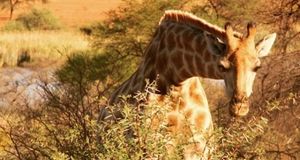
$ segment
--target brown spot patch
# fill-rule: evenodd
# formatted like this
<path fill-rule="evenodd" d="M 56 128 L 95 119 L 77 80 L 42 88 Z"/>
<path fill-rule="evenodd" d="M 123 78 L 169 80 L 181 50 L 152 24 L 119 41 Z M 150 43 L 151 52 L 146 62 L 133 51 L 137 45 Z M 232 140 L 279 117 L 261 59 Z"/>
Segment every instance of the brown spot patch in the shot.
<path fill-rule="evenodd" d="M 194 102 L 200 105 L 203 105 L 204 104 L 203 100 L 203 96 L 199 94 L 192 93 L 191 95 L 190 93 L 190 99 Z"/>
<path fill-rule="evenodd" d="M 156 29 L 156 30 L 153 35 L 152 37 L 154 38 L 152 39 L 157 38 L 161 38 L 159 37 L 161 33 L 160 32 L 160 28 Z"/>
<path fill-rule="evenodd" d="M 120 93 L 121 93 L 121 87 L 119 87 L 112 95 L 110 98 L 109 103 L 110 104 L 112 104 L 116 102 Z"/>
<path fill-rule="evenodd" d="M 193 56 L 192 67 L 194 68 L 195 72 L 194 74 L 197 75 L 199 75 L 199 70 L 198 69 L 197 62 L 200 61 L 201 63 L 201 59 L 197 59 L 197 55 L 195 55 Z"/>
<path fill-rule="evenodd" d="M 174 79 L 174 73 L 172 69 L 167 69 L 165 73 L 164 74 L 165 79 L 168 80 L 168 84 L 171 85 L 176 85 L 177 83 Z"/>
<path fill-rule="evenodd" d="M 166 29 L 170 31 L 173 30 L 175 28 L 175 24 L 173 23 L 168 23 L 167 26 L 168 28 Z"/>
<path fill-rule="evenodd" d="M 190 88 L 189 87 L 190 90 L 196 88 L 197 88 L 198 84 L 197 86 L 197 82 L 196 79 L 191 79 Z"/>
<path fill-rule="evenodd" d="M 195 124 L 196 128 L 201 129 L 205 129 L 205 122 L 207 118 L 207 114 L 206 116 L 207 113 L 203 112 L 198 112 L 195 118 Z"/>
<path fill-rule="evenodd" d="M 174 33 L 170 32 L 168 35 L 167 40 L 167 47 L 169 52 L 176 48 L 176 42 Z"/>
<path fill-rule="evenodd" d="M 162 37 L 164 34 L 165 28 L 164 27 L 160 27 L 158 30 L 158 32 L 156 36 L 157 36 L 157 40 L 158 38 L 159 40 L 163 38 Z"/>
<path fill-rule="evenodd" d="M 165 35 L 164 33 L 161 37 L 159 47 L 159 52 L 161 52 L 166 48 Z"/>
<path fill-rule="evenodd" d="M 193 61 L 193 55 L 187 54 L 188 53 L 184 54 L 185 61 L 188 63 L 192 63 Z"/>
<path fill-rule="evenodd" d="M 157 58 L 156 63 L 156 69 L 159 74 L 164 72 L 166 70 L 167 66 L 166 67 L 167 61 L 167 55 L 165 53 L 161 53 Z"/>
<path fill-rule="evenodd" d="M 198 35 L 195 40 L 196 46 L 195 50 L 196 48 L 196 52 L 201 54 L 203 51 L 203 49 L 206 47 L 202 44 L 203 42 L 203 37 Z"/>
<path fill-rule="evenodd" d="M 149 67 L 154 65 L 155 64 L 155 60 L 156 56 L 152 57 L 148 56 L 149 57 L 145 59 L 146 63 L 145 61 L 144 66 L 145 67 L 148 69 L 149 69 Z"/>
<path fill-rule="evenodd" d="M 184 54 L 183 53 L 179 51 L 175 51 L 175 53 L 174 51 L 171 57 L 172 63 L 177 67 L 175 68 L 180 68 L 184 65 L 183 60 L 183 56 Z"/>
<path fill-rule="evenodd" d="M 142 81 L 136 81 L 136 83 L 133 89 L 135 91 L 136 91 L 142 88 L 141 85 L 143 83 L 139 83 Z"/>
<path fill-rule="evenodd" d="M 160 79 L 159 79 L 157 83 L 157 91 L 158 89 L 157 94 L 159 94 L 163 95 L 167 94 L 167 83 Z"/>
<path fill-rule="evenodd" d="M 213 61 L 217 61 L 218 57 L 214 54 L 212 54 L 212 59 Z"/>
<path fill-rule="evenodd" d="M 194 50 L 192 46 L 193 41 L 194 37 L 190 31 L 189 30 L 185 30 L 187 31 L 183 32 L 182 37 L 183 35 L 183 41 L 186 52 L 187 51 L 193 52 Z"/>
<path fill-rule="evenodd" d="M 210 62 L 212 57 L 211 56 L 211 55 L 208 51 L 207 49 L 204 53 L 204 59 L 206 62 Z"/>
<path fill-rule="evenodd" d="M 155 59 L 156 54 L 157 52 L 157 48 L 159 48 L 155 45 L 151 45 L 151 47 L 150 45 L 147 51 L 148 52 L 144 54 L 146 55 L 145 59 L 148 60 L 152 58 L 154 61 Z"/>
<path fill-rule="evenodd" d="M 184 98 L 179 98 L 179 107 L 178 105 L 179 108 L 177 109 L 181 110 L 185 108 L 186 104 L 186 102 L 182 99 Z"/>
<path fill-rule="evenodd" d="M 145 78 L 147 78 L 151 81 L 156 79 L 157 75 L 156 71 L 153 69 L 151 70 L 146 72 L 145 74 Z"/>
<path fill-rule="evenodd" d="M 120 87 L 120 90 L 117 96 L 121 95 L 125 95 L 129 92 L 130 88 L 128 87 L 130 83 L 130 79 L 129 79 L 123 83 Z"/>
<path fill-rule="evenodd" d="M 174 28 L 174 32 L 178 34 L 182 34 L 180 33 L 185 30 L 185 28 L 181 26 L 177 26 Z"/>
<path fill-rule="evenodd" d="M 203 100 L 205 97 L 203 95 L 199 94 L 199 92 L 197 91 L 196 93 L 195 90 L 199 90 L 199 88 L 202 86 L 197 85 L 197 82 L 192 82 L 191 86 L 190 84 L 189 93 L 190 99 L 195 103 L 199 104 L 200 105 L 204 105 L 204 101 Z"/>
<path fill-rule="evenodd" d="M 186 118 L 190 118 L 192 116 L 193 110 L 192 108 L 189 108 L 185 110 L 184 113 L 184 114 Z"/>
<path fill-rule="evenodd" d="M 190 77 L 191 75 L 186 69 L 182 69 L 179 74 L 180 74 L 179 77 L 180 75 L 180 80 L 184 80 Z"/>
<path fill-rule="evenodd" d="M 221 72 L 219 72 L 215 67 L 214 72 L 215 79 L 216 78 L 222 78 L 222 76 Z"/>
<path fill-rule="evenodd" d="M 182 43 L 181 36 L 176 36 L 176 43 L 178 48 L 183 49 L 184 47 L 184 45 Z"/>
<path fill-rule="evenodd" d="M 197 72 L 195 66 L 194 68 L 193 62 L 194 56 L 189 54 L 185 54 L 184 56 L 186 63 L 187 65 L 188 63 L 189 68 L 188 68 L 191 72 L 192 74 L 196 75 Z"/>
<path fill-rule="evenodd" d="M 215 70 L 214 72 L 215 69 L 213 65 L 214 64 L 210 64 L 207 66 L 206 73 L 207 77 L 210 77 L 215 78 L 211 76 L 215 76 L 214 75 Z"/>
<path fill-rule="evenodd" d="M 138 69 L 137 72 L 135 72 L 135 74 L 131 77 L 133 78 L 131 78 L 133 82 L 137 82 L 137 79 L 140 77 L 137 73 L 140 72 L 140 69 Z M 132 85 L 132 84 L 131 83 L 131 85 Z"/>
<path fill-rule="evenodd" d="M 197 60 L 199 60 L 195 62 L 197 69 L 198 74 L 202 75 L 201 76 L 205 75 L 205 67 L 201 59 L 197 57 Z"/>
<path fill-rule="evenodd" d="M 160 103 L 164 102 L 165 98 L 165 96 L 161 95 L 160 95 L 157 97 L 157 101 Z"/>
<path fill-rule="evenodd" d="M 179 121 L 178 114 L 172 113 L 170 114 L 169 114 L 167 118 L 167 122 L 169 127 L 169 130 L 175 132 L 179 126 Z"/>

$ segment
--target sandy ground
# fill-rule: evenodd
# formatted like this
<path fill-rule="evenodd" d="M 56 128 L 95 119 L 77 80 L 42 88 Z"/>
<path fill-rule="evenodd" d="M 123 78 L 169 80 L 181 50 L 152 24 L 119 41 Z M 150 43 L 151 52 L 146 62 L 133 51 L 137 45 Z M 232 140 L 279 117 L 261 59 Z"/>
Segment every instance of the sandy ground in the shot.
<path fill-rule="evenodd" d="M 76 27 L 88 24 L 97 21 L 102 20 L 106 18 L 105 12 L 117 8 L 122 2 L 122 0 L 49 0 L 48 4 L 36 4 L 38 3 L 27 5 L 23 5 L 16 9 L 14 16 L 14 18 L 21 14 L 28 12 L 32 8 L 36 7 L 37 8 L 42 8 L 50 10 L 53 14 L 57 16 L 65 26 L 70 27 Z M 8 9 L 0 11 L 0 26 L 6 23 L 9 19 L 9 11 Z"/>

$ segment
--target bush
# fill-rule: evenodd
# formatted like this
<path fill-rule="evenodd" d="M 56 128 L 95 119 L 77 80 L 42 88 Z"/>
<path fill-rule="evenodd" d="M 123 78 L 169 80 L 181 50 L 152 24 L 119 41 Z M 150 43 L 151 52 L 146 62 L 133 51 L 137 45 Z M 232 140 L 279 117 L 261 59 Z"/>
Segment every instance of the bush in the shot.
<path fill-rule="evenodd" d="M 97 55 L 84 57 L 84 53 L 72 55 L 65 66 L 57 71 L 58 82 L 56 85 L 45 83 L 41 84 L 44 93 L 45 103 L 41 106 L 36 107 L 26 104 L 19 106 L 15 111 L 12 107 L 7 111 L 1 110 L 1 114 L 6 112 L 5 116 L 1 116 L 0 131 L 1 138 L 0 147 L 0 156 L 6 159 L 74 159 L 104 159 L 111 158 L 116 159 L 131 158 L 136 159 L 140 157 L 150 156 L 154 156 L 165 153 L 165 147 L 163 139 L 153 139 L 157 134 L 156 130 L 151 130 L 152 121 L 151 119 L 163 113 L 161 106 L 148 106 L 149 113 L 141 115 L 139 110 L 127 103 L 121 108 L 125 118 L 116 123 L 104 122 L 99 124 L 98 119 L 99 108 L 104 105 L 105 101 L 103 95 L 106 85 L 101 82 L 97 81 L 90 75 L 94 74 L 97 75 L 97 70 L 95 70 Z M 139 135 L 128 139 L 125 134 L 129 127 L 135 133 L 139 132 Z M 159 129 L 165 132 L 165 128 L 162 124 Z M 149 152 L 144 156 L 145 149 Z M 78 65 L 78 68 L 71 68 L 75 66 Z M 145 97 L 142 93 L 140 97 Z"/>
<path fill-rule="evenodd" d="M 26 29 L 23 23 L 19 21 L 10 21 L 5 24 L 5 25 L 2 29 L 2 30 L 7 31 L 22 31 L 26 30 Z"/>
<path fill-rule="evenodd" d="M 46 102 L 44 105 L 38 107 L 26 106 L 22 109 L 18 105 L 18 110 L 8 113 L 2 118 L 6 120 L 0 124 L 1 146 L 3 151 L 0 156 L 6 159 L 117 159 L 183 159 L 183 150 L 185 146 L 189 144 L 185 135 L 178 133 L 177 135 L 171 134 L 168 129 L 165 117 L 170 108 L 169 104 L 174 103 L 167 97 L 163 104 L 153 101 L 149 104 L 142 103 L 137 106 L 127 103 L 126 99 L 131 97 L 124 97 L 122 105 L 112 107 L 107 109 L 112 112 L 120 111 L 123 118 L 116 121 L 98 121 L 98 115 L 100 107 L 103 107 L 105 100 L 101 94 L 104 89 L 98 88 L 98 84 L 94 82 L 90 82 L 87 88 L 85 85 L 85 81 L 87 74 L 83 74 L 83 78 L 70 79 L 56 86 L 50 85 L 46 83 L 42 85 L 45 94 Z M 264 132 L 265 120 L 261 121 L 253 118 L 250 122 L 241 120 L 237 120 L 225 129 L 216 127 L 212 137 L 210 137 L 209 146 L 216 148 L 210 157 L 213 159 L 235 159 L 243 157 L 247 159 L 262 153 L 261 147 L 255 147 L 257 138 Z M 170 142 L 175 140 L 177 144 L 172 153 L 168 152 L 170 148 Z M 140 93 L 135 98 L 140 101 L 144 100 L 146 93 Z M 88 73 L 89 67 L 84 67 L 77 73 Z M 74 82 L 65 83 L 70 80 Z"/>
<path fill-rule="evenodd" d="M 24 30 L 30 30 L 28 31 L 37 30 L 56 30 L 61 29 L 61 26 L 58 20 L 49 10 L 41 9 L 32 9 L 29 13 L 19 16 L 16 20 L 8 22 L 4 27 L 3 30 L 10 31 L 19 30 L 17 31 Z"/>
<path fill-rule="evenodd" d="M 170 108 L 170 103 L 175 103 L 167 96 L 164 102 L 141 103 L 137 106 L 127 103 L 126 99 L 132 97 L 124 97 L 121 105 L 107 108 L 109 112 L 115 113 L 117 111 L 122 114 L 123 118 L 116 121 L 98 121 L 99 113 L 100 108 L 106 106 L 106 100 L 105 96 L 111 85 L 110 79 L 102 76 L 111 71 L 104 68 L 107 58 L 103 55 L 90 51 L 86 53 L 82 52 L 71 55 L 65 65 L 56 72 L 55 84 L 51 83 L 46 83 L 41 84 L 45 101 L 41 106 L 29 106 L 26 104 L 15 109 L 12 107 L 7 110 L 1 109 L 0 112 L 1 121 L 0 126 L 0 157 L 7 159 L 121 159 L 144 159 L 148 158 L 169 159 L 182 159 L 183 155 L 183 148 L 188 144 L 183 134 L 171 135 L 165 121 L 165 117 Z M 210 147 L 213 146 L 213 153 L 210 155 L 211 159 L 249 159 L 269 157 L 268 149 L 269 139 L 274 138 L 267 119 L 260 116 L 251 116 L 242 119 L 230 118 L 226 112 L 229 109 L 223 106 L 212 112 L 214 119 L 215 130 L 208 140 Z M 177 146 L 170 155 L 168 151 L 168 143 L 174 139 L 177 141 Z M 144 101 L 147 93 L 143 92 L 138 94 L 135 98 L 139 101 Z M 149 84 L 150 88 L 156 86 Z"/>

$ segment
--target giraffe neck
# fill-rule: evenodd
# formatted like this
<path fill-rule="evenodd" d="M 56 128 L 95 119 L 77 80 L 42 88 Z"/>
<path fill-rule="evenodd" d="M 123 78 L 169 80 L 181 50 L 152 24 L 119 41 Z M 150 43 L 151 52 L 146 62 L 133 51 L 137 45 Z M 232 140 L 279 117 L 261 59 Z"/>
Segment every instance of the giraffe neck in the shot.
<path fill-rule="evenodd" d="M 166 94 L 172 85 L 178 86 L 182 82 L 191 77 L 200 77 L 216 79 L 222 79 L 222 75 L 217 68 L 217 56 L 209 52 L 206 41 L 204 37 L 204 31 L 194 26 L 171 21 L 166 21 L 161 23 L 159 27 L 156 31 L 151 42 L 145 52 L 143 61 L 136 72 L 116 90 L 112 97 L 113 101 L 121 94 L 122 95 L 133 94 L 139 91 L 144 91 L 146 84 L 146 79 L 148 79 L 150 83 L 157 79 L 157 88 L 160 94 Z"/>
<path fill-rule="evenodd" d="M 218 56 L 210 52 L 207 43 L 206 39 L 204 37 L 205 31 L 190 25 L 183 24 L 170 21 L 165 21 L 167 22 L 161 23 L 157 37 L 157 45 L 152 47 L 156 49 L 154 53 L 149 52 L 156 60 L 154 66 L 156 72 L 159 76 L 159 85 L 163 85 L 167 86 L 174 85 L 178 85 L 182 82 L 191 77 L 199 77 L 217 79 L 223 79 L 222 73 L 218 70 L 217 65 Z M 152 60 L 149 60 L 149 63 L 153 63 Z M 149 59 L 145 59 L 146 61 Z M 146 69 L 148 68 L 144 67 Z"/>

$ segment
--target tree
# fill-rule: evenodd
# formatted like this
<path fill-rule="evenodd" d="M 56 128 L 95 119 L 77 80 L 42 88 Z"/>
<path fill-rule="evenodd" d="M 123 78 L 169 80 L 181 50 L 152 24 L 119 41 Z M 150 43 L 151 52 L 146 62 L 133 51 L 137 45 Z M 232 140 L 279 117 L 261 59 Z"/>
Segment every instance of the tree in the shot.
<path fill-rule="evenodd" d="M 92 42 L 94 49 L 101 49 L 103 53 L 109 56 L 110 63 L 119 67 L 111 67 L 115 69 L 109 73 L 117 73 L 117 79 L 122 81 L 128 77 L 137 67 L 139 63 L 144 51 L 156 28 L 158 24 L 159 20 L 164 13 L 165 10 L 172 9 L 180 9 L 187 5 L 192 1 L 186 0 L 175 0 L 171 1 L 159 0 L 145 0 L 141 1 L 133 0 L 124 0 L 125 4 L 118 9 L 108 12 L 108 17 L 111 17 L 103 22 L 97 24 L 87 29 L 91 29 Z M 87 28 L 82 28 L 83 31 L 85 29 Z"/>
<path fill-rule="evenodd" d="M 300 1 L 298 0 L 283 0 L 279 1 L 275 0 L 269 0 L 269 3 L 265 3 L 262 7 L 260 11 L 261 14 L 258 14 L 265 24 L 268 25 L 272 26 L 274 29 L 278 34 L 278 49 L 279 53 L 281 53 L 285 54 L 293 51 L 300 50 L 299 46 L 300 34 L 300 30 L 298 29 L 300 24 Z"/>
<path fill-rule="evenodd" d="M 284 54 L 293 52 L 294 51 L 300 50 L 298 43 L 300 39 L 300 33 L 299 29 L 300 23 L 300 0 L 252 0 L 254 1 L 242 0 L 238 1 L 234 0 L 208 0 L 208 3 L 196 7 L 197 12 L 201 11 L 208 13 L 213 16 L 209 18 L 217 18 L 218 21 L 229 21 L 234 23 L 237 29 L 243 28 L 246 22 L 251 21 L 256 21 L 258 26 L 259 26 L 265 30 L 272 31 L 277 33 L 276 46 L 276 53 Z"/>
<path fill-rule="evenodd" d="M 47 0 L 0 0 L 1 9 L 3 10 L 5 9 L 9 9 L 10 13 L 9 19 L 11 20 L 13 17 L 14 12 L 17 6 L 19 6 L 21 4 L 33 2 L 40 1 L 43 3 L 47 3 L 49 1 Z"/>

